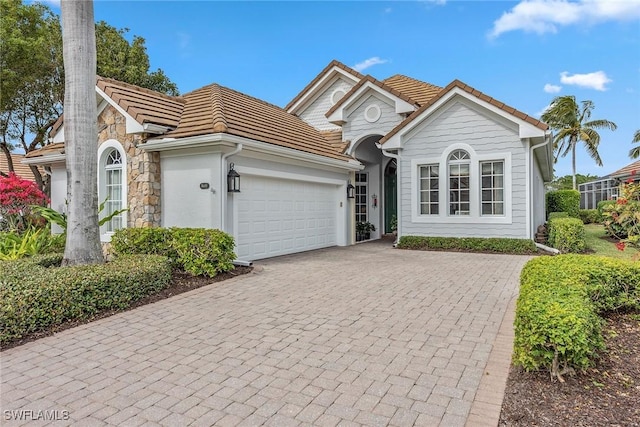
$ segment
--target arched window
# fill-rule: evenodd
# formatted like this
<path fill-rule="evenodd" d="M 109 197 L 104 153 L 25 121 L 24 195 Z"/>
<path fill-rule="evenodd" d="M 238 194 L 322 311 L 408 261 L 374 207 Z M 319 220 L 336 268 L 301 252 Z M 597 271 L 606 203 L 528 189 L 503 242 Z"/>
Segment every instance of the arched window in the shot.
<path fill-rule="evenodd" d="M 99 180 L 98 193 L 99 203 L 104 203 L 104 208 L 99 214 L 101 219 L 111 215 L 116 212 L 126 207 L 127 201 L 126 168 L 126 158 L 121 144 L 114 140 L 109 140 L 102 144 L 98 150 L 99 160 Z M 109 241 L 112 233 L 121 228 L 126 227 L 126 212 L 121 212 L 102 225 L 100 233 L 103 241 Z"/>
<path fill-rule="evenodd" d="M 103 215 L 108 216 L 117 211 L 123 208 L 124 203 L 123 198 L 123 164 L 121 155 L 117 149 L 111 149 L 108 153 L 105 166 L 105 196 L 106 201 Z M 113 232 L 122 227 L 122 213 L 115 216 L 105 224 L 107 232 Z"/>
<path fill-rule="evenodd" d="M 470 215 L 470 157 L 468 152 L 463 150 L 455 150 L 450 155 L 448 159 L 449 195 L 449 215 Z"/>

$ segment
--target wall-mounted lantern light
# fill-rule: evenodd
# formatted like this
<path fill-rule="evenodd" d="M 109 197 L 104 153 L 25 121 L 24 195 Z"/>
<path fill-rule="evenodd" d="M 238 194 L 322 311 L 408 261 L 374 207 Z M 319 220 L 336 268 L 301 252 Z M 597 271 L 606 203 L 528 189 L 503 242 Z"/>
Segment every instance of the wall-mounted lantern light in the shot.
<path fill-rule="evenodd" d="M 236 192 L 240 192 L 240 176 L 237 171 L 235 171 L 234 167 L 234 163 L 231 163 L 229 167 L 230 167 L 227 177 L 228 192 L 234 193 Z"/>
<path fill-rule="evenodd" d="M 348 199 L 352 199 L 355 198 L 355 193 L 354 195 L 355 189 L 356 188 L 352 185 L 351 181 L 348 181 L 347 190 L 347 197 Z"/>

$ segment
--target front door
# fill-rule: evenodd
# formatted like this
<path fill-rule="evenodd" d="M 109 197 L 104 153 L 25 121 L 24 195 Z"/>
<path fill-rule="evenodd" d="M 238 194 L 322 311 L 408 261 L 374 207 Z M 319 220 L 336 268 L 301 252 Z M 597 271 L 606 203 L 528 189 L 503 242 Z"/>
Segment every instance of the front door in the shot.
<path fill-rule="evenodd" d="M 396 218 L 396 227 L 397 225 L 397 167 L 396 160 L 392 159 L 385 169 L 384 178 L 385 204 L 384 208 L 385 222 L 385 233 L 391 233 L 393 230 L 392 223 L 394 218 Z"/>

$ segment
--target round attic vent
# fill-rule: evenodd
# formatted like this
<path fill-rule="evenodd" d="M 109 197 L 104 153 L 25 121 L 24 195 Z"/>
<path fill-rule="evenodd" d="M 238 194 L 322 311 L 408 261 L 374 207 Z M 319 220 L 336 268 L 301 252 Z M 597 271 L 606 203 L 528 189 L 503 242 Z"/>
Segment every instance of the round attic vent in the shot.
<path fill-rule="evenodd" d="M 337 89 L 332 93 L 331 97 L 331 101 L 332 105 L 334 105 L 344 96 L 346 92 L 342 89 Z"/>
<path fill-rule="evenodd" d="M 364 116 L 366 121 L 372 123 L 378 121 L 381 115 L 381 110 L 379 106 L 375 104 L 374 104 L 367 107 L 364 112 Z"/>

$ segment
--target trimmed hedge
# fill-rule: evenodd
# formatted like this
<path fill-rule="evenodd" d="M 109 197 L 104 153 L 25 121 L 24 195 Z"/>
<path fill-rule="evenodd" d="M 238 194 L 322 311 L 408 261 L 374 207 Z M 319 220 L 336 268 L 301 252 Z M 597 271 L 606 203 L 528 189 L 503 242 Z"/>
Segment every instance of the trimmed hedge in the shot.
<path fill-rule="evenodd" d="M 582 221 L 576 218 L 560 218 L 551 219 L 548 223 L 549 234 L 548 235 L 548 245 L 564 253 L 578 253 L 586 251 L 585 230 L 584 225 Z"/>
<path fill-rule="evenodd" d="M 473 252 L 490 252 L 512 254 L 533 254 L 537 253 L 537 248 L 532 240 L 522 239 L 498 238 L 466 238 L 444 237 L 408 236 L 402 236 L 399 241 L 397 247 L 403 249 L 426 250 L 461 250 Z"/>
<path fill-rule="evenodd" d="M 163 228 L 153 227 L 151 228 L 125 228 L 116 231 L 111 240 L 112 249 L 116 255 L 123 254 L 150 254 L 163 255 L 169 258 L 175 268 L 180 268 L 194 275 L 206 275 L 213 278 L 219 273 L 229 271 L 234 268 L 232 263 L 235 258 L 233 237 L 217 229 L 189 228 Z"/>
<path fill-rule="evenodd" d="M 538 257 L 528 262 L 521 273 L 520 293 L 517 302 L 515 325 L 514 363 L 528 370 L 549 369 L 552 375 L 561 378 L 562 373 L 572 369 L 583 370 L 591 365 L 604 345 L 601 329 L 602 325 L 601 313 L 622 308 L 640 309 L 640 264 L 620 259 L 582 255 L 561 255 L 554 257 Z"/>
<path fill-rule="evenodd" d="M 166 257 L 151 255 L 135 255 L 118 257 L 109 263 L 97 265 L 59 267 L 62 260 L 62 254 L 28 257 L 20 260 L 0 262 L 0 322 L 3 326 L 0 335 L 0 343 L 5 343 L 44 329 L 52 325 L 59 325 L 66 321 L 87 319 L 102 310 L 127 308 L 133 302 L 167 287 L 171 279 L 171 265 Z"/>
<path fill-rule="evenodd" d="M 561 218 L 568 218 L 569 216 L 567 212 L 550 212 L 548 215 L 548 219 L 549 221 L 554 219 Z"/>
<path fill-rule="evenodd" d="M 598 211 L 597 209 L 581 209 L 579 213 L 580 217 L 584 224 L 596 224 L 601 222 L 602 220 L 601 215 Z"/>
<path fill-rule="evenodd" d="M 551 212 L 566 212 L 570 217 L 579 218 L 580 204 L 580 193 L 576 190 L 560 190 L 556 191 L 551 191 L 546 193 L 546 202 L 547 216 Z"/>

